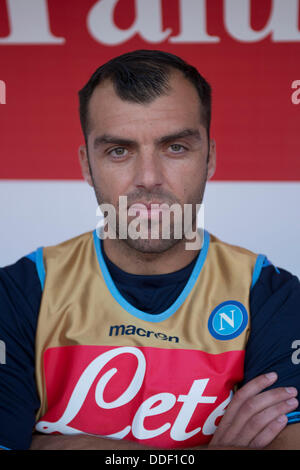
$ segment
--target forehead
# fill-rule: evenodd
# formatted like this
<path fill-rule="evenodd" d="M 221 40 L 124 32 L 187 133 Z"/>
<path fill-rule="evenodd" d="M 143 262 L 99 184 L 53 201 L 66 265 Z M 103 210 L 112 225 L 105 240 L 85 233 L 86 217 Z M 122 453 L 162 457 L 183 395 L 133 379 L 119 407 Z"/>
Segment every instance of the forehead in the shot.
<path fill-rule="evenodd" d="M 90 100 L 89 107 L 89 125 L 91 138 L 96 133 L 103 132 L 121 135 L 123 133 L 127 135 L 133 132 L 151 133 L 154 137 L 170 130 L 191 127 L 203 127 L 201 123 L 201 105 L 199 96 L 194 86 L 179 73 L 175 73 L 170 77 L 169 84 L 169 91 L 150 102 L 141 104 L 123 100 L 116 94 L 113 84 L 108 80 L 99 85 L 94 91 Z"/>

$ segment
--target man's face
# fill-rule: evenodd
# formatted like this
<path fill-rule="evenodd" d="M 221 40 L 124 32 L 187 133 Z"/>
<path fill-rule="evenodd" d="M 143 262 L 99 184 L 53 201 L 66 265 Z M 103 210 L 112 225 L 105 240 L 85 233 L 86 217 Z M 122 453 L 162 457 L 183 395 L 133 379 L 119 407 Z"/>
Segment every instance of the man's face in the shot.
<path fill-rule="evenodd" d="M 108 81 L 97 87 L 94 91 L 89 104 L 89 115 L 90 131 L 88 137 L 88 155 L 85 147 L 80 147 L 80 159 L 85 179 L 94 187 L 98 204 L 108 203 L 114 205 L 118 216 L 120 196 L 126 196 L 128 208 L 140 203 L 147 206 L 146 210 L 134 213 L 149 222 L 158 223 L 160 230 L 159 239 L 151 239 L 150 230 L 148 239 L 130 239 L 124 240 L 130 247 L 145 253 L 162 252 L 180 241 L 174 238 L 174 231 L 178 218 L 171 216 L 171 235 L 169 239 L 163 239 L 161 235 L 162 218 L 158 219 L 158 213 L 148 208 L 149 204 L 178 204 L 183 213 L 184 204 L 196 205 L 202 202 L 206 181 L 213 174 L 215 167 L 215 151 L 213 142 L 209 145 L 206 130 L 201 120 L 201 107 L 196 89 L 179 73 L 174 73 L 169 82 L 170 90 L 167 95 L 163 95 L 148 104 L 140 104 L 124 101 L 117 96 L 112 84 Z M 128 219 L 129 225 L 133 218 L 132 212 Z M 195 211 L 193 211 L 193 222 L 195 222 Z"/>

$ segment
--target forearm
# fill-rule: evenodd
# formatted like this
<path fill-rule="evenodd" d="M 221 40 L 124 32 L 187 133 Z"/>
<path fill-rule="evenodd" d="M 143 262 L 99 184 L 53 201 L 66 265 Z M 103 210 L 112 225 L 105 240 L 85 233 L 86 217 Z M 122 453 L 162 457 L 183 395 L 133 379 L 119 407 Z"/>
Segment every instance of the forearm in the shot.
<path fill-rule="evenodd" d="M 150 449 L 150 447 L 142 446 L 135 442 L 123 440 L 108 439 L 89 435 L 53 435 L 35 434 L 34 433 L 30 450 L 139 450 Z"/>
<path fill-rule="evenodd" d="M 30 450 L 159 450 L 157 448 L 142 446 L 135 442 L 123 440 L 108 439 L 87 435 L 43 435 L 37 434 L 33 436 Z M 221 450 L 241 450 L 246 448 L 227 446 L 229 447 L 213 446 L 198 446 L 190 448 L 186 450 Z"/>
<path fill-rule="evenodd" d="M 287 426 L 287 414 L 292 412 L 298 407 L 298 401 L 295 397 L 299 391 L 293 387 L 280 387 L 269 390 L 265 390 L 277 380 L 277 374 L 271 373 L 254 378 L 238 390 L 233 397 L 208 446 L 191 448 L 186 450 L 243 449 L 261 449 L 300 448 L 300 423 Z M 37 449 L 102 450 L 133 450 L 152 449 L 149 447 L 145 447 L 131 441 L 106 439 L 89 435 L 73 435 L 69 436 L 59 435 L 42 435 L 34 434 L 31 449 Z"/>

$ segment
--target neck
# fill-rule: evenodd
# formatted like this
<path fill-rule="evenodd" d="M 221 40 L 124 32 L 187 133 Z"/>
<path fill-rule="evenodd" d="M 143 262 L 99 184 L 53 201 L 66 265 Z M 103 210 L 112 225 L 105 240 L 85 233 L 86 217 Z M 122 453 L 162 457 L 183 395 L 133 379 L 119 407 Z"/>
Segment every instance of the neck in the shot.
<path fill-rule="evenodd" d="M 108 258 L 122 270 L 132 274 L 148 275 L 165 274 L 177 271 L 183 268 L 193 261 L 199 253 L 199 243 L 195 244 L 197 248 L 195 249 L 186 249 L 187 240 L 178 240 L 175 244 L 164 251 L 151 253 L 138 250 L 128 244 L 126 240 L 114 239 L 107 238 L 103 242 L 103 248 Z M 188 243 L 193 243 L 189 239 Z"/>

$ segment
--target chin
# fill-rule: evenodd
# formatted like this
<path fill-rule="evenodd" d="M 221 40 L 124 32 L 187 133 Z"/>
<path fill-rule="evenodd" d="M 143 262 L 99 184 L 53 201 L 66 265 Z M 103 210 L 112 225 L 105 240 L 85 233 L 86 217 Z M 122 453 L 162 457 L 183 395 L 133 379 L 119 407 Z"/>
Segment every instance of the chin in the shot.
<path fill-rule="evenodd" d="M 164 252 L 168 250 L 178 244 L 182 240 L 178 239 L 143 239 L 141 238 L 137 239 L 133 239 L 129 238 L 123 241 L 131 248 L 141 253 L 148 254 L 159 254 Z"/>

